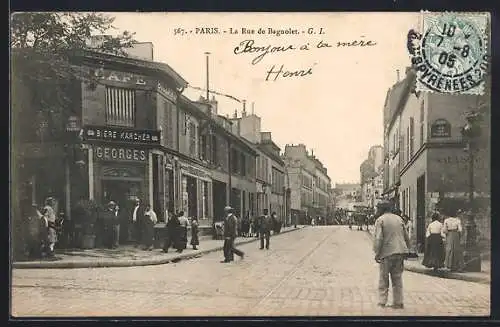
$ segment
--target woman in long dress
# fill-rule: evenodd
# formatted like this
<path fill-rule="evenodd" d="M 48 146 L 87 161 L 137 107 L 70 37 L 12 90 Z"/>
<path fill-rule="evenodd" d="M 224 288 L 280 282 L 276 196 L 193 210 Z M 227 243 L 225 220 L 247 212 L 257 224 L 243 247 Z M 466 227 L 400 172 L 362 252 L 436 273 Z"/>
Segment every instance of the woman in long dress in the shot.
<path fill-rule="evenodd" d="M 458 271 L 462 270 L 464 265 L 463 250 L 461 243 L 462 226 L 459 218 L 450 215 L 444 220 L 443 225 L 443 234 L 446 237 L 445 242 L 445 267 L 452 271 Z"/>
<path fill-rule="evenodd" d="M 182 252 L 182 250 L 186 249 L 188 240 L 187 237 L 187 231 L 189 223 L 189 222 L 188 218 L 184 216 L 184 211 L 180 211 L 178 220 L 179 220 L 179 236 L 180 250 L 179 248 L 177 252 Z"/>
<path fill-rule="evenodd" d="M 47 225 L 47 254 L 50 256 L 54 256 L 54 251 L 55 245 L 57 241 L 56 222 L 56 216 L 54 208 L 55 203 L 54 199 L 50 197 L 45 200 L 44 215 L 46 217 Z"/>
<path fill-rule="evenodd" d="M 443 224 L 439 221 L 440 217 L 438 213 L 434 213 L 432 216 L 432 222 L 428 226 L 426 232 L 426 242 L 425 247 L 424 258 L 422 264 L 428 268 L 433 268 L 435 271 L 444 266 L 445 253 L 444 249 L 443 236 Z"/>

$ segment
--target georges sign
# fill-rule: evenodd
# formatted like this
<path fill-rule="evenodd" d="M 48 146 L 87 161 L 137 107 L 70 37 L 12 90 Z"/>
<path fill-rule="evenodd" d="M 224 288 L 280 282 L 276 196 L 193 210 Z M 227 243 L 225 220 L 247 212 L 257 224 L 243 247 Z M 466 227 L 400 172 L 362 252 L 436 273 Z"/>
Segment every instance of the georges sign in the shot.
<path fill-rule="evenodd" d="M 113 127 L 85 126 L 83 129 L 83 139 L 89 141 L 107 141 L 131 144 L 147 144 L 158 145 L 160 144 L 161 132 L 152 130 L 141 130 L 125 128 Z"/>
<path fill-rule="evenodd" d="M 148 153 L 146 150 L 125 148 L 114 147 L 100 146 L 94 146 L 94 155 L 96 159 L 106 161 L 137 161 L 144 162 L 148 160 Z"/>

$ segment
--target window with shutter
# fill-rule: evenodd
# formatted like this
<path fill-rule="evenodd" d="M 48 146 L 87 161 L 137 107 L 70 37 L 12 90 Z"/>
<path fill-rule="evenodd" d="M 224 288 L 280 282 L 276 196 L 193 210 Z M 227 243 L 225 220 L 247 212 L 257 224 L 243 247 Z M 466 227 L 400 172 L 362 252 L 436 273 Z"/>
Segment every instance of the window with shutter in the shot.
<path fill-rule="evenodd" d="M 215 165 L 219 163 L 218 158 L 218 146 L 217 137 L 214 135 L 212 135 L 212 142 L 211 147 L 212 145 L 211 152 L 211 158 L 212 164 L 216 164 Z"/>
<path fill-rule="evenodd" d="M 196 157 L 196 146 L 197 134 L 197 130 L 196 125 L 192 122 L 190 122 L 189 125 L 189 152 L 192 157 Z"/>
<path fill-rule="evenodd" d="M 243 176 L 247 176 L 246 168 L 247 170 L 246 163 L 246 159 L 245 154 L 241 153 L 241 159 L 240 157 L 241 167 L 241 175 Z"/>
<path fill-rule="evenodd" d="M 115 87 L 106 86 L 105 106 L 106 106 L 106 125 L 129 127 L 135 127 L 136 113 L 136 95 L 135 90 Z"/>
<path fill-rule="evenodd" d="M 409 131 L 410 135 L 409 154 L 409 160 L 413 157 L 414 153 L 414 148 L 415 142 L 414 137 L 415 139 L 414 126 L 414 117 L 410 118 L 410 122 Z"/>

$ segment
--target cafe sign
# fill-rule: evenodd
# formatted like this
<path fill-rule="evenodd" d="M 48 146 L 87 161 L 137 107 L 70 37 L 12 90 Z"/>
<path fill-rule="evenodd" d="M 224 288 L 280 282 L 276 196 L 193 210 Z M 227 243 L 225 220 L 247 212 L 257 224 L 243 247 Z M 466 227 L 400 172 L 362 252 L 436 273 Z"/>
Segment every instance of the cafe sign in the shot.
<path fill-rule="evenodd" d="M 102 69 L 96 69 L 94 72 L 95 77 L 104 80 L 121 83 L 128 84 L 133 84 L 141 86 L 145 86 L 150 83 L 144 76 L 123 72 L 106 70 Z"/>
<path fill-rule="evenodd" d="M 124 128 L 114 127 L 84 126 L 83 136 L 84 140 L 91 141 L 107 141 L 134 144 L 146 144 L 159 145 L 160 143 L 161 132 L 152 130 L 141 130 Z"/>
<path fill-rule="evenodd" d="M 105 161 L 133 161 L 144 162 L 148 160 L 148 154 L 147 150 L 140 149 L 126 148 L 117 147 L 109 146 L 93 146 L 95 159 Z"/>

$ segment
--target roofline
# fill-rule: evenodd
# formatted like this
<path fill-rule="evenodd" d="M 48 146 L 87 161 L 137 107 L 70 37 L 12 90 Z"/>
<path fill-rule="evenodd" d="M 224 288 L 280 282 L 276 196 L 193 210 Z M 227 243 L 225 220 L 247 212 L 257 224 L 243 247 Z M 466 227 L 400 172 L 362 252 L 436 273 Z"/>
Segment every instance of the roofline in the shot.
<path fill-rule="evenodd" d="M 285 166 L 285 162 L 281 157 L 277 156 L 273 153 L 269 151 L 265 148 L 263 144 L 260 144 L 256 146 L 259 150 L 268 156 L 276 162 L 283 166 Z"/>
<path fill-rule="evenodd" d="M 396 110 L 389 120 L 389 122 L 386 130 L 390 132 L 390 130 L 394 124 L 398 115 L 400 114 L 403 109 L 403 105 L 407 100 L 410 94 L 411 87 L 412 85 L 415 81 L 416 76 L 416 72 L 412 69 L 408 71 L 412 73 L 410 75 L 409 73 L 406 77 L 402 82 L 404 82 L 404 88 L 398 100 Z"/>
<path fill-rule="evenodd" d="M 165 74 L 173 80 L 177 87 L 185 88 L 189 83 L 178 73 L 171 67 L 165 63 L 134 58 L 105 53 L 86 49 L 80 50 L 80 55 L 87 59 L 104 60 L 109 62 L 113 62 L 125 64 L 155 71 Z"/>

